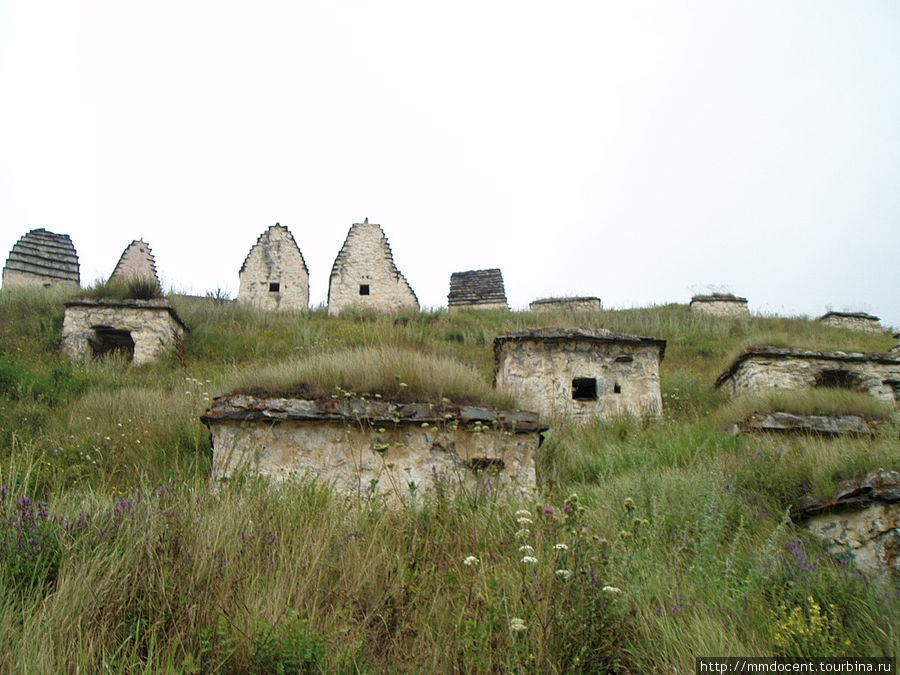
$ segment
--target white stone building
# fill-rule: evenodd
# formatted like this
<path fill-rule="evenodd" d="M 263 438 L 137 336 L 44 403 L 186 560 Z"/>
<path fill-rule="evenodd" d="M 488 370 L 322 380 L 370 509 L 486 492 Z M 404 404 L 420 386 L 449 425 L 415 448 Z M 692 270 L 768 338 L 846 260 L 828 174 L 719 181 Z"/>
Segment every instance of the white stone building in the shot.
<path fill-rule="evenodd" d="M 562 297 L 558 298 L 550 298 L 538 299 L 531 302 L 529 306 L 530 311 L 535 312 L 548 312 L 552 311 L 575 312 L 593 312 L 601 310 L 601 301 L 599 297 Z"/>
<path fill-rule="evenodd" d="M 121 354 L 135 365 L 139 365 L 157 360 L 181 340 L 187 327 L 166 299 L 138 300 L 99 300 L 80 298 L 66 303 L 62 334 L 62 349 L 71 359 L 82 360 L 114 353 Z"/>
<path fill-rule="evenodd" d="M 517 411 L 495 411 L 469 406 L 345 399 L 327 401 L 286 398 L 262 398 L 238 394 L 217 398 L 201 419 L 210 428 L 213 450 L 213 477 L 220 481 L 242 471 L 278 480 L 312 478 L 332 485 L 338 492 L 359 497 L 386 496 L 395 503 L 430 490 L 439 483 L 446 489 L 486 489 L 486 478 L 492 490 L 505 489 L 523 497 L 532 496 L 536 485 L 535 455 L 546 427 L 538 423 L 536 414 Z"/>
<path fill-rule="evenodd" d="M 826 326 L 842 328 L 871 333 L 880 333 L 884 331 L 879 317 L 860 312 L 835 312 L 831 311 L 818 318 L 819 322 Z"/>
<path fill-rule="evenodd" d="M 344 243 L 334 262 L 329 282 L 328 301 L 328 314 L 334 316 L 349 308 L 382 313 L 416 312 L 420 309 L 417 297 L 407 281 L 395 265 L 389 243 L 380 225 L 368 223 L 367 218 L 364 223 L 356 223 L 351 226 Z"/>
<path fill-rule="evenodd" d="M 691 313 L 715 317 L 744 317 L 749 316 L 748 303 L 747 299 L 729 294 L 713 294 L 709 295 L 698 295 L 693 297 L 689 306 Z"/>
<path fill-rule="evenodd" d="M 239 271 L 240 285 L 237 300 L 269 310 L 307 310 L 309 305 L 309 274 L 303 255 L 288 228 L 277 223 L 260 235 L 246 257 Z"/>
<path fill-rule="evenodd" d="M 155 263 L 155 259 L 148 244 L 141 239 L 132 241 L 123 252 L 108 281 L 124 282 L 134 279 L 144 279 L 154 282 L 159 287 L 160 285 Z"/>
<path fill-rule="evenodd" d="M 21 237 L 11 249 L 2 274 L 2 284 L 4 288 L 23 286 L 49 287 L 60 285 L 70 286 L 77 289 L 80 284 L 80 269 L 77 255 L 69 235 L 52 233 L 43 228 L 38 228 L 30 231 Z"/>
<path fill-rule="evenodd" d="M 554 415 L 562 415 L 581 421 L 609 418 L 622 415 L 643 416 L 659 416 L 662 411 L 659 370 L 666 346 L 665 340 L 628 335 L 604 330 L 558 329 L 541 329 L 532 331 L 521 331 L 499 336 L 494 340 L 494 379 L 496 388 L 513 394 L 524 408 L 537 411 L 545 420 Z"/>
<path fill-rule="evenodd" d="M 841 388 L 867 393 L 880 400 L 897 403 L 900 393 L 900 354 L 890 353 L 861 353 L 827 352 L 761 346 L 749 348 L 735 360 L 728 370 L 717 378 L 716 387 L 722 387 L 731 396 L 768 389 L 805 389 L 819 387 Z"/>

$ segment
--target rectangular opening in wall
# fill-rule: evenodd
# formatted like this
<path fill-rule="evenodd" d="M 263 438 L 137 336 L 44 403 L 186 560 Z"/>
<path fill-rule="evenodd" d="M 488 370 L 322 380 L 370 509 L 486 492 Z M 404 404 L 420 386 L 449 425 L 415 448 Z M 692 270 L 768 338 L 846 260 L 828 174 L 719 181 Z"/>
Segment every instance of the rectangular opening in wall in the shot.
<path fill-rule="evenodd" d="M 614 384 L 613 393 L 616 394 L 620 394 L 621 392 L 621 386 L 618 382 Z"/>
<path fill-rule="evenodd" d="M 615 362 L 618 363 L 629 363 L 634 361 L 634 357 L 631 355 L 622 355 L 624 356 L 620 356 L 616 357 Z"/>
<path fill-rule="evenodd" d="M 280 292 L 280 283 L 276 282 L 270 282 L 269 285 L 269 292 Z"/>
<path fill-rule="evenodd" d="M 597 383 L 595 378 L 574 378 L 572 381 L 572 399 L 582 401 L 597 400 Z"/>
<path fill-rule="evenodd" d="M 93 335 L 88 339 L 94 358 L 102 358 L 109 354 L 119 354 L 129 361 L 133 360 L 135 345 L 132 335 L 129 331 L 105 326 L 93 326 Z"/>
<path fill-rule="evenodd" d="M 368 284 L 361 284 L 359 287 L 359 295 L 364 296 L 370 295 L 370 288 Z"/>

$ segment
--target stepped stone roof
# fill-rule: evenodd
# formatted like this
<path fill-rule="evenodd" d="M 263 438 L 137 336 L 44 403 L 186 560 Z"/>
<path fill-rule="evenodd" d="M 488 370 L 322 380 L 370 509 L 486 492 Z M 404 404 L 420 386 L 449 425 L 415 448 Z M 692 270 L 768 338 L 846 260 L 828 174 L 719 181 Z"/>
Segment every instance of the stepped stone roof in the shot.
<path fill-rule="evenodd" d="M 666 345 L 666 340 L 652 337 L 636 336 L 617 332 L 605 329 L 580 329 L 540 328 L 536 329 L 511 332 L 497 336 L 494 341 L 495 364 L 499 359 L 499 354 L 503 344 L 507 342 L 537 342 L 557 344 L 570 343 L 574 341 L 584 341 L 598 343 L 610 343 L 641 344 L 658 347 L 661 361 L 664 356 Z"/>
<path fill-rule="evenodd" d="M 7 272 L 16 272 L 52 281 L 80 283 L 80 271 L 77 253 L 69 235 L 52 233 L 43 228 L 38 228 L 30 231 L 20 238 L 11 250 L 3 272 L 5 282 L 7 278 Z"/>
<path fill-rule="evenodd" d="M 257 239 L 256 243 L 251 247 L 240 268 L 239 272 L 242 273 L 246 270 L 248 263 L 255 249 L 261 247 L 265 249 L 268 242 L 274 237 L 277 230 L 283 231 L 284 235 L 292 242 L 299 255 L 303 270 L 308 274 L 308 269 L 301 251 L 292 234 L 287 227 L 278 223 L 267 228 Z"/>
<path fill-rule="evenodd" d="M 497 268 L 481 270 L 473 270 L 461 272 L 455 272 L 451 274 L 448 307 L 461 307 L 494 304 L 508 305 L 501 270 Z"/>
<path fill-rule="evenodd" d="M 155 263 L 155 259 L 148 244 L 141 239 L 132 241 L 123 252 L 110 277 L 110 281 L 123 281 L 138 278 L 152 278 L 159 286 L 159 280 Z"/>

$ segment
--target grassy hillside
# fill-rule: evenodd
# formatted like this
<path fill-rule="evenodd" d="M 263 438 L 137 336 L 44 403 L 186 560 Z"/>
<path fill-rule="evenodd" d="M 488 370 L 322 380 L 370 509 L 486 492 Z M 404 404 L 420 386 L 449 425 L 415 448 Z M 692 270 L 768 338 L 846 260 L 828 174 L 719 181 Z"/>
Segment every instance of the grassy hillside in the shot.
<path fill-rule="evenodd" d="M 784 396 L 752 405 L 888 417 L 873 439 L 729 436 L 721 428 L 748 411 L 748 404 L 729 403 L 712 383 L 750 343 L 848 351 L 886 351 L 894 339 L 829 328 L 801 318 L 697 319 L 682 305 L 602 312 L 585 316 L 497 312 L 447 314 L 442 312 L 390 317 L 263 313 L 231 303 L 181 297 L 170 299 L 191 330 L 181 351 L 152 366 L 132 368 L 114 359 L 73 365 L 59 352 L 64 297 L 3 291 L 0 300 L 0 639 L 0 671 L 73 671 L 276 672 L 280 663 L 288 672 L 475 671 L 479 670 L 665 672 L 692 670 L 695 655 L 847 654 L 900 656 L 900 596 L 861 576 L 787 519 L 785 513 L 804 492 L 827 495 L 837 481 L 881 468 L 900 469 L 895 413 L 847 392 Z M 350 501 L 313 482 L 272 489 L 251 480 L 214 490 L 209 484 L 209 433 L 198 419 L 213 397 L 234 390 L 326 392 L 335 387 L 408 399 L 446 396 L 499 405 L 513 403 L 491 393 L 492 339 L 500 332 L 539 326 L 604 328 L 669 340 L 661 371 L 665 419 L 551 428 L 538 460 L 542 494 L 537 504 L 440 490 L 403 509 Z"/>

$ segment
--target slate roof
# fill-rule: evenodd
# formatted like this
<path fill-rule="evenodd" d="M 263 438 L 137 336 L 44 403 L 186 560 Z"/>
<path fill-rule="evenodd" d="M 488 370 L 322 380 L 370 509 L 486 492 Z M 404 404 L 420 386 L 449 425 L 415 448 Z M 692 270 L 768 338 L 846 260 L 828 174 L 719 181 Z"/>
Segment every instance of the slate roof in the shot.
<path fill-rule="evenodd" d="M 38 228 L 30 231 L 21 237 L 11 250 L 4 269 L 62 281 L 69 281 L 80 284 L 80 268 L 76 251 L 69 235 L 52 233 L 43 228 Z"/>
<path fill-rule="evenodd" d="M 507 304 L 507 300 L 501 271 L 499 268 L 453 272 L 450 279 L 450 290 L 448 296 L 448 307 L 456 307 L 474 306 L 486 304 Z"/>

